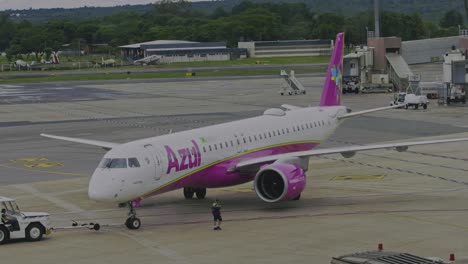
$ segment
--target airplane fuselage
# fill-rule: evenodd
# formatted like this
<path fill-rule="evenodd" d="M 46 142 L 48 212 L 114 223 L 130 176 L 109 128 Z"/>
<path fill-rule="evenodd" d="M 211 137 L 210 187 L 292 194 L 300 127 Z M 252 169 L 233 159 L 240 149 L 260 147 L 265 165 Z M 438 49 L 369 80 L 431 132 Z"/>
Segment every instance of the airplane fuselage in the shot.
<path fill-rule="evenodd" d="M 256 171 L 241 171 L 233 170 L 238 162 L 245 160 L 272 155 L 308 150 L 317 146 L 333 133 L 339 124 L 337 115 L 346 112 L 346 107 L 340 105 L 334 107 L 310 107 L 284 111 L 280 109 L 268 109 L 262 116 L 216 125 L 155 137 L 135 141 L 120 145 L 108 152 L 90 180 L 89 191 L 90 198 L 101 201 L 126 202 L 136 199 L 140 199 L 185 187 L 202 188 L 211 188 L 231 186 L 253 181 Z"/>

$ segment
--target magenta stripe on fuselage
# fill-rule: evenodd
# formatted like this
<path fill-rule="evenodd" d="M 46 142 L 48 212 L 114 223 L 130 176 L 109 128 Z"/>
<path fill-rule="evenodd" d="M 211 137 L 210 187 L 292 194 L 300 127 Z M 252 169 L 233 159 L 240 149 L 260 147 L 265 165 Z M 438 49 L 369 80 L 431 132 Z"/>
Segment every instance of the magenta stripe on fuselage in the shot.
<path fill-rule="evenodd" d="M 213 165 L 177 180 L 174 182 L 144 196 L 147 197 L 186 187 L 214 188 L 232 186 L 248 182 L 253 180 L 256 174 L 242 174 L 236 171 L 229 172 L 229 169 L 235 167 L 236 164 L 244 160 L 258 158 L 267 156 L 300 151 L 310 150 L 319 145 L 319 142 L 311 142 L 307 143 L 299 143 L 281 146 L 277 146 L 249 153 L 232 158 Z"/>

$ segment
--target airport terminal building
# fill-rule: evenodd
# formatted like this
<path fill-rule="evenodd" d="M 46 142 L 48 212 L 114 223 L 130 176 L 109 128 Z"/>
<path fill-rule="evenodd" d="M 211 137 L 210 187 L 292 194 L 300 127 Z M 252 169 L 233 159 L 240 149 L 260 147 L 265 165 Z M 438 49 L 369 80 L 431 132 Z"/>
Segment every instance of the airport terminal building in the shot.
<path fill-rule="evenodd" d="M 222 61 L 239 58 L 243 58 L 247 56 L 247 49 L 235 49 L 227 48 L 226 42 L 197 42 L 177 40 L 157 40 L 148 42 L 132 44 L 118 47 L 121 49 L 122 55 L 132 61 L 151 56 L 158 56 L 160 63 L 188 62 L 197 61 Z"/>
<path fill-rule="evenodd" d="M 285 40 L 283 41 L 263 41 L 241 42 L 238 43 L 238 48 L 248 49 L 248 56 L 254 58 L 271 57 L 300 56 L 313 56 L 330 55 L 333 48 L 333 40 Z"/>

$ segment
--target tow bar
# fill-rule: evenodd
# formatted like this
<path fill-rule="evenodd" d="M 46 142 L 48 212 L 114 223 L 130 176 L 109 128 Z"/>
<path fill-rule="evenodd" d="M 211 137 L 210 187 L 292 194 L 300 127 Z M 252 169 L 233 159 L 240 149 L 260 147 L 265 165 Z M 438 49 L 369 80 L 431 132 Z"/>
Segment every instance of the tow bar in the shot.
<path fill-rule="evenodd" d="M 72 230 L 87 229 L 97 231 L 99 231 L 101 227 L 102 226 L 98 223 L 92 223 L 94 222 L 86 223 L 79 223 L 76 221 L 72 220 L 72 226 L 68 227 L 52 227 L 51 230 Z"/>

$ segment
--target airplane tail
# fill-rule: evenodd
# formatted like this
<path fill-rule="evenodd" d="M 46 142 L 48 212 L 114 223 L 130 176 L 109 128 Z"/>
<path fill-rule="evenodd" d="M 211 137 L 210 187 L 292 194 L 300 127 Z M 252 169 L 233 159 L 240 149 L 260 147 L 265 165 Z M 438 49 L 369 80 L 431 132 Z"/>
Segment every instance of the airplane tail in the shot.
<path fill-rule="evenodd" d="M 334 106 L 341 105 L 342 85 L 343 60 L 344 46 L 344 33 L 342 32 L 337 34 L 334 48 L 330 62 L 323 89 L 320 102 L 320 106 Z"/>

